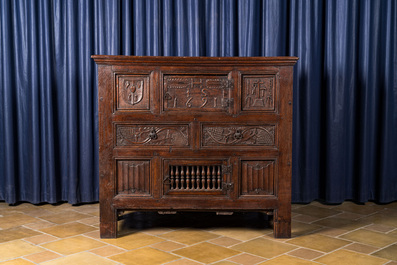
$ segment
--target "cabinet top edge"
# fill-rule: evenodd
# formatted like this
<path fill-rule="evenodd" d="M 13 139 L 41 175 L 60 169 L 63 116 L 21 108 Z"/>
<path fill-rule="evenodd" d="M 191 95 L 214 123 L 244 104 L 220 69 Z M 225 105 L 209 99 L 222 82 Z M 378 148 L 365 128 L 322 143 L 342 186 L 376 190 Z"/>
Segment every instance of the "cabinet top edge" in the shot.
<path fill-rule="evenodd" d="M 240 65 L 250 65 L 292 66 L 296 63 L 299 58 L 292 56 L 268 57 L 187 57 L 165 56 L 134 56 L 112 55 L 92 55 L 91 58 L 99 65 L 148 65 L 146 66 L 153 65 L 163 66 L 170 65 L 195 65 L 199 66 L 206 65 L 223 65 L 232 66 L 236 64 Z"/>

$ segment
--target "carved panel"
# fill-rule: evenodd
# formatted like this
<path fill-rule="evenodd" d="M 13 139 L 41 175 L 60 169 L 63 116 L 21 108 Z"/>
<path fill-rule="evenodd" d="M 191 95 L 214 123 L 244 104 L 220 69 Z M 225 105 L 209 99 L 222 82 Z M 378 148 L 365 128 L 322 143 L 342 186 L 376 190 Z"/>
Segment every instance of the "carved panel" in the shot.
<path fill-rule="evenodd" d="M 226 125 L 222 126 L 216 125 L 203 125 L 202 132 L 202 145 L 205 146 L 275 146 L 275 125 L 256 125 L 246 126 Z"/>
<path fill-rule="evenodd" d="M 233 82 L 226 76 L 196 76 L 175 75 L 171 76 L 164 76 L 163 82 L 164 88 L 163 110 L 181 110 L 183 109 L 188 110 L 228 110 L 233 101 L 230 97 L 230 91 L 233 87 Z"/>
<path fill-rule="evenodd" d="M 271 160 L 266 161 L 242 161 L 241 186 L 241 195 L 270 195 L 274 194 L 274 189 L 275 161 Z"/>
<path fill-rule="evenodd" d="M 242 101 L 242 110 L 266 110 L 270 111 L 275 109 L 275 76 L 243 76 Z"/>
<path fill-rule="evenodd" d="M 175 146 L 184 147 L 189 145 L 189 132 L 188 125 L 152 125 L 154 126 L 146 125 L 117 125 L 116 132 L 116 145 L 119 146 L 149 145 L 160 146 Z"/>
<path fill-rule="evenodd" d="M 117 170 L 117 194 L 129 194 L 142 196 L 146 195 L 150 195 L 150 161 L 118 161 Z"/>
<path fill-rule="evenodd" d="M 149 101 L 149 76 L 124 75 L 119 75 L 117 79 L 117 109 L 122 110 L 150 110 Z"/>

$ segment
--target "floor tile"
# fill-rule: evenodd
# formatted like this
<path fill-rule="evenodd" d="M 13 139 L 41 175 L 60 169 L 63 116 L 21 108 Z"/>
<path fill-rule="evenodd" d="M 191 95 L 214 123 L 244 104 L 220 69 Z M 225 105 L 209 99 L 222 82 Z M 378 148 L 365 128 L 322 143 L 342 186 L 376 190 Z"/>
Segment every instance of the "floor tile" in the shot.
<path fill-rule="evenodd" d="M 167 233 L 174 231 L 173 230 L 169 228 L 164 228 L 160 227 L 158 228 L 152 228 L 144 230 L 145 233 L 151 235 L 159 235 Z"/>
<path fill-rule="evenodd" d="M 7 229 L 20 226 L 26 224 L 31 223 L 36 221 L 36 219 L 35 218 L 25 214 L 20 213 L 16 213 L 16 214 L 9 215 L 2 217 L 0 217 L 0 228 L 5 229 Z"/>
<path fill-rule="evenodd" d="M 230 261 L 235 262 L 239 264 L 246 265 L 252 265 L 257 264 L 264 261 L 266 259 L 256 256 L 245 253 L 238 255 L 228 259 Z"/>
<path fill-rule="evenodd" d="M 342 229 L 335 228 L 329 227 L 324 227 L 324 228 L 317 231 L 316 232 L 317 234 L 321 234 L 333 237 L 337 237 L 343 234 L 345 234 L 349 231 Z"/>
<path fill-rule="evenodd" d="M 112 265 L 117 264 L 116 262 L 97 256 L 89 252 L 82 252 L 57 259 L 41 263 L 41 265 L 67 265 L 71 264 L 76 265 L 87 265 L 91 264 L 100 265 Z"/>
<path fill-rule="evenodd" d="M 344 235 L 340 237 L 346 239 L 353 241 L 362 243 L 377 247 L 384 247 L 397 241 L 397 238 L 392 237 L 379 232 L 372 231 L 363 229 L 361 229 L 349 233 L 345 235 Z"/>
<path fill-rule="evenodd" d="M 50 250 L 64 255 L 68 255 L 83 251 L 90 250 L 92 249 L 101 247 L 105 245 L 99 241 L 82 236 L 77 236 L 75 237 L 74 237 L 63 239 L 53 242 L 48 243 L 41 245 L 41 246 Z"/>
<path fill-rule="evenodd" d="M 351 243 L 350 241 L 339 239 L 334 238 L 318 234 L 313 234 L 292 239 L 287 241 L 288 243 L 319 251 L 325 252 L 329 252 L 344 246 Z"/>
<path fill-rule="evenodd" d="M 318 265 L 318 263 L 294 257 L 293 257 L 286 255 L 282 255 L 282 256 L 260 263 L 260 265 L 262 264 L 267 265 L 302 265 Z"/>
<path fill-rule="evenodd" d="M 188 259 L 183 258 L 181 259 L 167 263 L 167 265 L 200 265 L 203 263 L 199 263 Z"/>
<path fill-rule="evenodd" d="M 158 237 L 152 236 L 142 233 L 136 233 L 130 235 L 121 237 L 114 239 L 101 239 L 101 241 L 110 244 L 120 247 L 127 250 L 130 250 L 154 244 L 164 241 L 165 240 Z"/>
<path fill-rule="evenodd" d="M 315 222 L 312 224 L 322 226 L 336 228 L 346 230 L 350 230 L 357 229 L 366 225 L 370 224 L 369 222 L 352 220 L 340 218 L 338 217 L 330 217 Z"/>
<path fill-rule="evenodd" d="M 231 247 L 232 249 L 248 253 L 266 258 L 271 258 L 282 254 L 290 251 L 297 248 L 297 247 L 291 245 L 278 242 L 269 239 L 261 238 L 257 238 Z"/>
<path fill-rule="evenodd" d="M 336 210 L 320 207 L 309 205 L 296 209 L 294 209 L 293 212 L 307 215 L 320 218 L 323 218 L 338 214 L 341 212 Z"/>
<path fill-rule="evenodd" d="M 365 229 L 379 232 L 386 233 L 391 231 L 397 228 L 389 226 L 388 226 L 376 224 L 374 224 L 372 225 L 366 226 Z"/>
<path fill-rule="evenodd" d="M 118 254 L 125 252 L 127 252 L 126 251 L 120 248 L 113 246 L 108 245 L 106 246 L 105 246 L 91 250 L 89 251 L 97 255 L 104 257 L 112 256 Z"/>
<path fill-rule="evenodd" d="M 0 230 L 0 243 L 24 238 L 33 236 L 40 235 L 40 233 L 27 228 L 21 227 L 14 227 L 8 229 Z"/>
<path fill-rule="evenodd" d="M 363 218 L 363 220 L 380 225 L 388 226 L 392 227 L 397 228 L 397 216 L 392 215 L 388 215 L 384 213 L 376 213 L 376 214 Z"/>
<path fill-rule="evenodd" d="M 212 263 L 212 265 L 234 265 L 238 264 L 230 261 L 223 260 L 218 262 Z"/>
<path fill-rule="evenodd" d="M 222 246 L 227 247 L 234 245 L 235 245 L 242 242 L 241 240 L 233 239 L 235 238 L 225 237 L 220 237 L 208 241 L 208 242 Z"/>
<path fill-rule="evenodd" d="M 166 241 L 162 242 L 152 245 L 153 248 L 168 252 L 171 251 L 185 247 L 186 247 L 186 245 L 177 243 L 175 242 L 169 241 Z"/>
<path fill-rule="evenodd" d="M 40 231 L 57 237 L 62 238 L 73 236 L 75 235 L 82 234 L 96 230 L 96 228 L 83 224 L 77 222 L 73 222 L 73 223 L 64 224 L 62 225 L 58 225 L 42 229 L 40 229 Z"/>
<path fill-rule="evenodd" d="M 367 215 L 372 214 L 380 210 L 379 209 L 379 208 L 368 205 L 362 205 L 351 202 L 344 202 L 344 203 L 334 208 L 335 210 L 342 211 L 350 212 L 358 214 Z"/>
<path fill-rule="evenodd" d="M 27 241 L 33 244 L 37 245 L 50 242 L 57 240 L 58 240 L 58 238 L 50 235 L 44 234 L 40 234 L 42 235 L 32 236 L 34 237 L 25 238 L 24 241 Z"/>
<path fill-rule="evenodd" d="M 379 251 L 372 254 L 374 256 L 375 256 L 391 260 L 396 261 L 397 261 L 397 244 L 393 244 L 393 245 L 387 247 Z"/>
<path fill-rule="evenodd" d="M 334 264 L 343 265 L 379 265 L 383 264 L 387 262 L 387 260 L 380 258 L 351 251 L 345 250 L 338 250 L 336 251 L 331 253 L 317 259 L 315 261 L 326 264 L 327 265 L 336 265 Z"/>
<path fill-rule="evenodd" d="M 154 265 L 166 263 L 180 258 L 172 254 L 168 253 L 148 247 L 142 248 L 130 251 L 124 253 L 109 257 L 111 259 L 117 262 L 127 265 Z"/>
<path fill-rule="evenodd" d="M 56 224 L 43 220 L 36 219 L 36 221 L 31 223 L 25 224 L 23 226 L 28 228 L 38 230 L 43 228 L 50 227 L 56 225 Z"/>
<path fill-rule="evenodd" d="M 359 252 L 364 254 L 368 254 L 374 252 L 379 249 L 379 248 L 372 246 L 367 245 L 359 243 L 354 243 L 350 245 L 349 245 L 343 248 L 345 249 L 354 251 Z"/>
<path fill-rule="evenodd" d="M 292 225 L 291 231 L 292 237 L 298 237 L 307 234 L 312 233 L 315 231 L 317 231 L 323 227 L 316 225 L 312 224 L 308 224 L 292 220 Z M 273 235 L 268 235 L 271 237 L 273 237 Z"/>
<path fill-rule="evenodd" d="M 303 214 L 297 214 L 297 216 L 293 217 L 292 220 L 301 222 L 306 223 L 311 223 L 316 221 L 320 219 L 317 217 L 312 216 Z"/>
<path fill-rule="evenodd" d="M 51 215 L 43 216 L 40 218 L 56 224 L 64 224 L 70 222 L 75 221 L 86 218 L 91 217 L 91 216 L 86 214 L 78 213 L 74 211 L 68 211 L 67 214 L 63 213 L 56 213 Z"/>
<path fill-rule="evenodd" d="M 232 238 L 239 240 L 244 241 L 263 236 L 263 235 L 268 234 L 273 231 L 270 229 L 264 229 L 266 230 L 260 229 L 251 229 L 247 228 L 233 227 L 229 228 L 225 227 L 226 228 L 219 228 L 212 230 L 212 233 Z"/>
<path fill-rule="evenodd" d="M 189 245 L 212 239 L 219 237 L 217 234 L 199 230 L 200 229 L 183 229 L 175 231 L 159 235 L 159 237 L 169 240 L 175 241 L 184 244 Z"/>
<path fill-rule="evenodd" d="M 36 264 L 29 261 L 25 260 L 21 258 L 17 259 L 16 259 L 4 262 L 0 262 L 0 265 L 29 265 Z"/>
<path fill-rule="evenodd" d="M 94 216 L 96 217 L 83 218 L 85 219 L 78 220 L 78 222 L 83 224 L 90 225 L 95 225 L 99 224 L 99 217 Z"/>
<path fill-rule="evenodd" d="M 201 243 L 193 246 L 184 248 L 179 250 L 173 251 L 175 254 L 186 257 L 190 259 L 208 264 L 211 263 L 234 256 L 241 252 L 209 243 L 205 242 L 206 243 Z"/>
<path fill-rule="evenodd" d="M 0 261 L 4 261 L 9 259 L 13 259 L 19 257 L 36 253 L 41 252 L 45 249 L 35 246 L 29 243 L 25 242 L 21 240 L 16 240 L 0 244 Z"/>
<path fill-rule="evenodd" d="M 44 251 L 42 252 L 41 252 L 29 255 L 24 257 L 24 258 L 29 260 L 35 263 L 39 263 L 55 259 L 60 257 L 62 256 L 58 254 L 50 251 Z"/>
<path fill-rule="evenodd" d="M 310 260 L 312 260 L 321 256 L 325 254 L 322 252 L 317 251 L 305 248 L 301 248 L 296 250 L 295 250 L 288 253 L 290 255 L 305 259 Z"/>

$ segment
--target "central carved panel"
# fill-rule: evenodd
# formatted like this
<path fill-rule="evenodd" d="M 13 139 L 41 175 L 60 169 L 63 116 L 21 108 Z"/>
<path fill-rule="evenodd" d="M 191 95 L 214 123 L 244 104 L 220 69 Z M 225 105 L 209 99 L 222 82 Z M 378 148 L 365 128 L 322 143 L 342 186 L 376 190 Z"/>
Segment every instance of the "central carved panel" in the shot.
<path fill-rule="evenodd" d="M 232 81 L 226 76 L 203 76 L 205 75 L 198 76 L 174 75 L 172 76 L 164 76 L 163 82 L 164 86 L 164 95 L 163 106 L 164 110 L 179 110 L 183 109 L 188 110 L 227 110 L 232 103 L 232 99 L 230 99 L 230 91 L 233 85 Z"/>
<path fill-rule="evenodd" d="M 257 125 L 247 126 L 241 126 L 227 125 L 223 126 L 215 125 L 203 125 L 202 132 L 202 146 L 222 146 L 229 145 L 252 146 L 270 146 L 275 145 L 275 125 L 265 125 L 261 126 Z"/>
<path fill-rule="evenodd" d="M 189 134 L 188 125 L 158 125 L 154 126 L 142 125 L 118 125 L 116 130 L 117 138 L 116 142 L 117 146 L 132 146 L 137 145 L 176 146 L 180 146 L 180 147 L 189 145 Z"/>

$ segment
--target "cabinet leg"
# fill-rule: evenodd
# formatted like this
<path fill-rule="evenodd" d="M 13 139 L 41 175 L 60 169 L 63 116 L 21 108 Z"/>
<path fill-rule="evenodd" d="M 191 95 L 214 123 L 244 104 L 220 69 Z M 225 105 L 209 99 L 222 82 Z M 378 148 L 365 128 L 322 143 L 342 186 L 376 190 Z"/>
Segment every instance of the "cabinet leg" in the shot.
<path fill-rule="evenodd" d="M 100 237 L 103 238 L 116 238 L 117 236 L 117 210 L 110 209 L 106 210 L 101 208 L 100 213 Z"/>
<path fill-rule="evenodd" d="M 281 215 L 279 211 L 278 210 L 274 210 L 273 224 L 274 236 L 276 238 L 290 238 L 291 236 L 291 215 L 289 214 Z"/>

